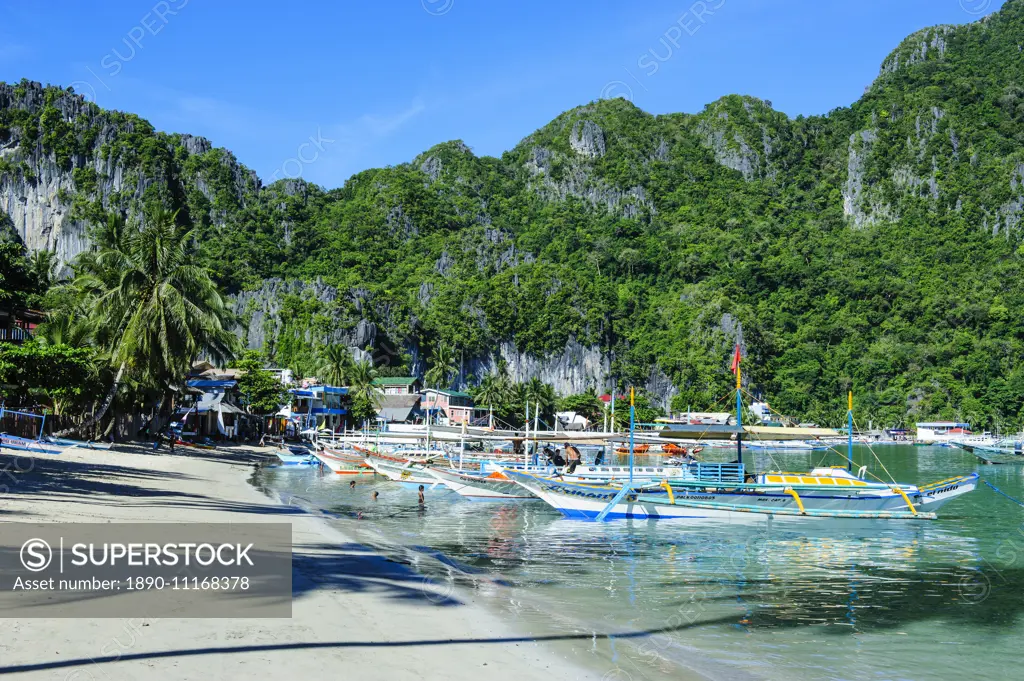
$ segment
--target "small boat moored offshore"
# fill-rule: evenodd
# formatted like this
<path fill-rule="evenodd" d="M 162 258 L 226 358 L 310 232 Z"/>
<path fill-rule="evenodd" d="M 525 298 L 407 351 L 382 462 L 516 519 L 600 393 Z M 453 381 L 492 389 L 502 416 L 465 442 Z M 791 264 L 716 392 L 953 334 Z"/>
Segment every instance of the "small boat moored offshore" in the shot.
<path fill-rule="evenodd" d="M 298 448 L 292 448 L 287 451 L 283 450 L 275 452 L 275 456 L 279 459 L 281 465 L 286 467 L 299 466 L 308 466 L 313 465 L 316 461 L 312 453 Z"/>
<path fill-rule="evenodd" d="M 336 474 L 345 475 L 373 475 L 375 471 L 365 463 L 365 456 L 353 451 L 346 457 L 344 450 L 326 448 L 313 453 L 314 457 L 327 468 Z"/>
<path fill-rule="evenodd" d="M 974 445 L 963 443 L 953 443 L 951 446 L 975 455 L 978 459 L 987 464 L 1012 464 L 1019 463 L 1024 464 L 1024 443 L 1017 441 L 999 442 L 995 445 Z"/>

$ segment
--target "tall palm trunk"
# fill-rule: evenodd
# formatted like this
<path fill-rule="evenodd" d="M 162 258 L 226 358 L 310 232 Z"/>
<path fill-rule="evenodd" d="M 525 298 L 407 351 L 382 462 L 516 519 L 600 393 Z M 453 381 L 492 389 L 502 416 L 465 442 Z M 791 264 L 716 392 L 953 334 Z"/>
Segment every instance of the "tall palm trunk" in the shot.
<path fill-rule="evenodd" d="M 115 376 L 112 386 L 105 397 L 98 410 L 81 424 L 58 432 L 51 435 L 54 437 L 65 437 L 70 434 L 85 430 L 100 421 L 106 413 L 111 405 L 120 387 L 126 367 L 126 363 L 122 363 L 119 368 Z"/>

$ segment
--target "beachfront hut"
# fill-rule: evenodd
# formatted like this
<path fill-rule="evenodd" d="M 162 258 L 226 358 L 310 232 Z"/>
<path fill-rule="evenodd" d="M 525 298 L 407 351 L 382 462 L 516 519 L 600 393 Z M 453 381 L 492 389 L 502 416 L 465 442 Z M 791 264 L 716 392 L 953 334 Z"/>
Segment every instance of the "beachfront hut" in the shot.
<path fill-rule="evenodd" d="M 348 411 L 348 388 L 322 385 L 313 385 L 308 387 L 290 389 L 291 403 L 277 415 L 286 419 L 287 434 L 294 434 L 310 429 L 326 429 L 337 431 L 342 430 L 344 418 Z"/>
<path fill-rule="evenodd" d="M 433 418 L 439 417 L 447 420 L 449 424 L 471 423 L 487 416 L 487 410 L 475 408 L 472 396 L 465 392 L 428 388 L 423 393 L 421 404 L 423 410 Z"/>
<path fill-rule="evenodd" d="M 17 310 L 0 307 L 0 342 L 6 342 L 20 344 L 30 339 L 37 325 L 45 320 L 44 314 L 38 311 L 25 309 Z"/>
<path fill-rule="evenodd" d="M 182 433 L 189 436 L 234 439 L 248 434 L 251 417 L 238 405 L 237 379 L 219 379 L 195 378 L 187 381 L 188 392 L 184 395 L 175 415 L 175 420 L 182 424 Z"/>
<path fill-rule="evenodd" d="M 385 396 L 394 395 L 416 395 L 421 391 L 422 385 L 419 379 L 415 377 L 378 377 L 373 380 L 373 385 L 379 389 Z"/>
<path fill-rule="evenodd" d="M 570 431 L 583 431 L 588 429 L 590 425 L 589 420 L 583 415 L 573 411 L 563 411 L 555 414 L 560 429 Z"/>

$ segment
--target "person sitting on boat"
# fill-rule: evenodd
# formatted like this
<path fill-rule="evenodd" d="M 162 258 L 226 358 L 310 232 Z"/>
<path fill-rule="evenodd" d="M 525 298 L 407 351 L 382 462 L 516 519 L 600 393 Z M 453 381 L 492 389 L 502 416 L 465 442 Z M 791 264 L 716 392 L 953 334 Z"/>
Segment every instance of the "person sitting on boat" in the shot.
<path fill-rule="evenodd" d="M 545 452 L 547 456 L 548 462 L 555 466 L 560 468 L 566 465 L 566 461 L 559 451 L 553 451 L 547 448 L 546 447 Z"/>

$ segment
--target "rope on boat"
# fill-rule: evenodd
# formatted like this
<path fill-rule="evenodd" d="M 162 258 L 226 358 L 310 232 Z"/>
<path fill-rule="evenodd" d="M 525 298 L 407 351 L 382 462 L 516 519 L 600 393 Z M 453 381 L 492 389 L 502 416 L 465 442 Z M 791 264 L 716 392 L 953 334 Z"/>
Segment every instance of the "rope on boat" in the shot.
<path fill-rule="evenodd" d="M 880 458 L 871 446 L 870 441 L 865 444 L 886 475 L 888 475 L 893 485 L 899 486 L 894 477 L 888 470 Z M 855 416 L 853 419 L 853 423 L 858 429 L 860 428 Z M 872 477 L 876 477 L 881 483 L 882 481 L 880 477 L 872 475 Z M 850 436 L 852 436 L 851 432 Z"/>
<path fill-rule="evenodd" d="M 990 483 L 986 480 L 981 481 L 994 491 L 1004 497 L 1012 501 L 1022 507 L 1024 507 L 1024 503 L 1013 497 L 1007 494 L 995 486 Z"/>

